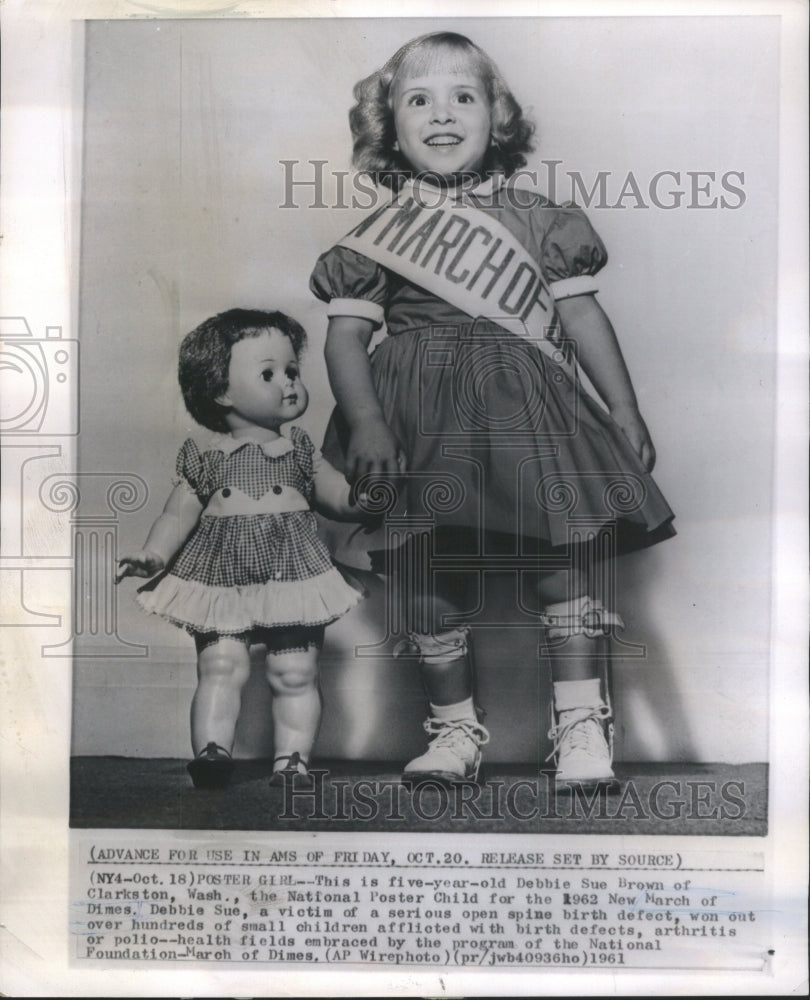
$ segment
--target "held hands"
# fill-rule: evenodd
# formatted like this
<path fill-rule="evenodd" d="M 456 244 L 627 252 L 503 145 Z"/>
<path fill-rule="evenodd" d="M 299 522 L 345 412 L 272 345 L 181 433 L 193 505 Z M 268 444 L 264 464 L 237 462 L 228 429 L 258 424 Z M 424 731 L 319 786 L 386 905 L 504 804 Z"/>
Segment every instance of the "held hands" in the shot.
<path fill-rule="evenodd" d="M 610 412 L 614 421 L 621 429 L 641 461 L 647 472 L 651 472 L 654 467 L 656 458 L 655 449 L 648 430 L 636 406 L 629 404 L 621 404 L 610 408 Z"/>
<path fill-rule="evenodd" d="M 400 444 L 388 425 L 382 419 L 372 419 L 357 425 L 352 430 L 346 455 L 346 477 L 353 486 L 359 480 L 368 475 L 378 475 L 383 477 L 405 471 L 405 457 Z"/>
<path fill-rule="evenodd" d="M 370 528 L 377 526 L 381 516 L 368 509 L 369 494 L 365 476 L 378 476 L 385 478 L 405 471 L 406 465 L 405 457 L 399 442 L 387 424 L 382 419 L 373 419 L 356 426 L 352 431 L 347 451 L 346 470 L 346 478 L 352 486 L 352 504 L 358 504 L 363 512 L 360 519 Z M 363 491 L 357 494 L 358 487 Z"/>
<path fill-rule="evenodd" d="M 115 580 L 116 584 L 127 577 L 134 576 L 147 578 L 152 576 L 164 569 L 166 564 L 162 556 L 149 550 L 142 550 L 135 553 L 122 556 L 119 561 L 119 571 Z"/>

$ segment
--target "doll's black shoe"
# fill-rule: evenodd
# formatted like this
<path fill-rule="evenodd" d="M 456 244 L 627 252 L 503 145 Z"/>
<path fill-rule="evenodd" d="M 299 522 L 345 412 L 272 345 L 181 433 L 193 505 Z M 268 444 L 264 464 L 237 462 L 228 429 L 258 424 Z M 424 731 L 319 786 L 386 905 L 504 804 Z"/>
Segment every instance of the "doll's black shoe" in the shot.
<path fill-rule="evenodd" d="M 187 764 L 187 769 L 196 788 L 223 788 L 227 786 L 235 766 L 234 762 L 230 753 L 222 747 L 212 741 L 198 754 L 196 758 Z"/>
<path fill-rule="evenodd" d="M 311 781 L 307 764 L 301 757 L 300 753 L 296 751 L 289 755 L 283 755 L 275 758 L 273 762 L 274 771 L 269 780 L 269 786 L 274 787 L 283 787 L 287 781 Z"/>

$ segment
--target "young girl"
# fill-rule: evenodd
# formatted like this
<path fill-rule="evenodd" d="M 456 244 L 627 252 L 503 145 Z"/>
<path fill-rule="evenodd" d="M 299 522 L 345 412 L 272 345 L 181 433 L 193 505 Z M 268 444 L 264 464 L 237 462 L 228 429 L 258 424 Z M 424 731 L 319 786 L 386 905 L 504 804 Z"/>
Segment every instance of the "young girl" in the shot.
<path fill-rule="evenodd" d="M 186 336 L 180 348 L 179 379 L 187 409 L 197 422 L 217 434 L 202 450 L 189 438 L 178 454 L 176 485 L 140 552 L 122 556 L 120 577 L 162 575 L 139 590 L 138 601 L 145 609 L 187 629 L 195 639 L 199 681 L 191 709 L 191 738 L 195 757 L 187 766 L 196 787 L 218 787 L 227 784 L 234 765 L 231 756 L 243 687 L 250 674 L 250 644 L 265 644 L 267 678 L 273 694 L 274 772 L 271 783 L 282 783 L 284 771 L 305 774 L 321 715 L 317 660 L 325 625 L 345 614 L 362 596 L 339 574 L 317 534 L 312 502 L 335 518 L 354 517 L 347 480 L 318 455 L 305 431 L 292 427 L 289 438 L 281 435 L 281 426 L 305 413 L 309 397 L 300 377 L 298 359 L 307 335 L 299 324 L 282 313 L 234 309 L 208 320 Z"/>
<path fill-rule="evenodd" d="M 612 577 L 604 558 L 651 544 L 672 534 L 672 513 L 648 473 L 653 468 L 654 450 L 611 325 L 596 300 L 594 275 L 606 262 L 606 251 L 582 212 L 518 189 L 506 180 L 525 164 L 532 128 L 488 55 L 467 39 L 451 32 L 422 36 L 406 44 L 379 70 L 355 86 L 356 104 L 350 113 L 355 163 L 393 191 L 393 201 L 377 209 L 317 262 L 310 284 L 317 297 L 329 303 L 326 359 L 338 407 L 326 435 L 324 452 L 354 484 L 370 474 L 387 478 L 400 489 L 399 513 L 431 520 L 429 559 L 421 605 L 412 610 L 409 645 L 418 657 L 431 709 L 425 728 L 432 739 L 425 754 L 405 766 L 405 778 L 453 781 L 475 778 L 488 734 L 475 713 L 469 629 L 447 627 L 462 620 L 481 593 L 469 593 L 475 574 L 465 569 L 520 562 L 523 577 L 533 576 L 554 686 L 552 738 L 560 787 L 612 781 L 611 712 L 605 671 L 601 669 L 608 634 L 621 623 L 605 587 Z M 386 541 L 357 531 L 340 557 L 348 562 L 351 545 L 371 548 L 371 565 L 410 565 L 389 531 Z M 599 405 L 579 385 L 574 353 L 610 412 Z M 388 335 L 369 358 L 370 337 L 385 322 Z M 444 502 L 430 504 L 426 483 L 445 490 Z M 527 556 L 540 574 L 525 573 Z"/>

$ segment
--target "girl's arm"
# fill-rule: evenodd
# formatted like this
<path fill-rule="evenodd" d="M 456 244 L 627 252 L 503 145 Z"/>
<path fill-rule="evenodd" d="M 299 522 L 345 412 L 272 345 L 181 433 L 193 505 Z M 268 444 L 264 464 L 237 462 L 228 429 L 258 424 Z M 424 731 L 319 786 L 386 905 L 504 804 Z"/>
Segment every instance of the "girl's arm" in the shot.
<path fill-rule="evenodd" d="M 607 405 L 613 419 L 622 430 L 647 470 L 651 471 L 655 463 L 655 450 L 647 428 L 639 412 L 635 392 L 614 331 L 610 321 L 593 295 L 587 294 L 561 300 L 557 304 L 557 310 L 566 337 L 574 341 L 577 347 L 578 359 L 583 369 Z"/>
<path fill-rule="evenodd" d="M 128 576 L 150 577 L 164 568 L 185 542 L 198 522 L 203 506 L 197 497 L 183 484 L 176 486 L 170 495 L 162 512 L 153 525 L 142 550 L 122 556 L 119 561 L 120 570 L 116 579 L 116 583 Z"/>
<path fill-rule="evenodd" d="M 373 383 L 367 349 L 375 327 L 371 321 L 360 318 L 341 316 L 331 318 L 328 326 L 325 356 L 331 387 L 338 405 L 350 429 L 350 437 L 346 458 L 346 478 L 354 485 L 362 476 L 392 474 L 404 468 L 404 455 L 400 444 L 385 420 Z"/>

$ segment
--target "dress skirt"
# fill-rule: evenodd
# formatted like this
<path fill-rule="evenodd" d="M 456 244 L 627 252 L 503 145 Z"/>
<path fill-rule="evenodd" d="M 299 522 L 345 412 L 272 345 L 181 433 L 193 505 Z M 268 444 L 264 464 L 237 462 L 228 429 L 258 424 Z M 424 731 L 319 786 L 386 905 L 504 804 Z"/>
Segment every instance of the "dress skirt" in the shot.
<path fill-rule="evenodd" d="M 336 559 L 359 568 L 380 568 L 379 557 L 402 537 L 396 528 L 409 522 L 434 531 L 436 539 L 467 538 L 465 545 L 487 548 L 487 538 L 518 538 L 516 552 L 570 553 L 572 546 L 607 538 L 611 555 L 643 548 L 675 534 L 671 509 L 622 432 L 603 407 L 582 387 L 574 367 L 557 363 L 536 347 L 493 324 L 480 324 L 415 330 L 387 337 L 370 357 L 373 380 L 388 424 L 401 443 L 407 460 L 406 471 L 368 493 L 383 516 L 377 531 L 350 525 L 329 525 L 329 542 Z M 336 410 L 326 431 L 323 454 L 335 467 L 343 469 L 349 429 Z"/>

